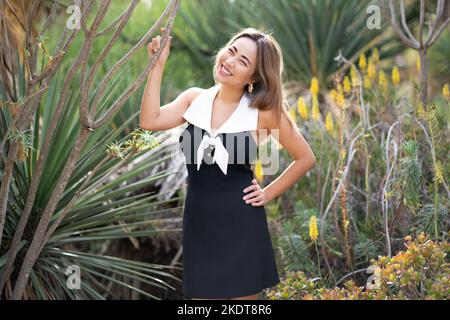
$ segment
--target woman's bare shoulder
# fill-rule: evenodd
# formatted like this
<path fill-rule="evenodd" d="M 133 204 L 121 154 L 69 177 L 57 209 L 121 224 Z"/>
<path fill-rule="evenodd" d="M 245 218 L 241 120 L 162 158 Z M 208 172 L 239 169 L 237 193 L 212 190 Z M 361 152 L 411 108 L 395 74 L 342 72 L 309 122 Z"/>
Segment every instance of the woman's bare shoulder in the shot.
<path fill-rule="evenodd" d="M 186 95 L 188 99 L 188 105 L 190 105 L 198 95 L 207 90 L 199 87 L 192 87 L 190 88 L 189 88 L 184 92 Z"/>
<path fill-rule="evenodd" d="M 277 126 L 275 110 L 271 108 L 267 109 L 260 109 L 259 112 L 259 123 L 258 127 L 264 129 L 272 129 L 277 128 Z"/>

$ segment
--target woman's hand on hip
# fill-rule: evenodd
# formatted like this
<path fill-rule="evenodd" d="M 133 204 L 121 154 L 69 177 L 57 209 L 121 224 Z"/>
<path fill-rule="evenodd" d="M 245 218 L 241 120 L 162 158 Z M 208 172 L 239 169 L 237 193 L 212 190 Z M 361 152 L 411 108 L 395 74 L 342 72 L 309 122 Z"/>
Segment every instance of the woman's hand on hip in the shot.
<path fill-rule="evenodd" d="M 252 185 L 251 185 L 247 187 L 242 191 L 245 193 L 250 192 L 243 197 L 243 201 L 254 206 L 263 206 L 269 201 L 265 192 L 258 183 L 256 179 L 252 179 Z"/>

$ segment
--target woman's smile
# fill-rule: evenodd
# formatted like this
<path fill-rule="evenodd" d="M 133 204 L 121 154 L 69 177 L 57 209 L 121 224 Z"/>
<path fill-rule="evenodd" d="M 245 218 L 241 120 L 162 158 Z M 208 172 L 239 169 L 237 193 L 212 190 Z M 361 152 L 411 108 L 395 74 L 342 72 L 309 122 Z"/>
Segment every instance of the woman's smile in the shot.
<path fill-rule="evenodd" d="M 230 72 L 225 68 L 223 64 L 222 64 L 220 68 L 219 69 L 219 73 L 224 76 L 232 76 L 231 72 Z"/>

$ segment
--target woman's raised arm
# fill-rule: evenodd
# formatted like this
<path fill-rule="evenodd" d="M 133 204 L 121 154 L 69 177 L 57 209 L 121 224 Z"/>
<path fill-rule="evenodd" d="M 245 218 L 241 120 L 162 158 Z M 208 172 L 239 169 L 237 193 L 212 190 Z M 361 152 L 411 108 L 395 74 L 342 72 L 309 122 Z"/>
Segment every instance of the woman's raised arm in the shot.
<path fill-rule="evenodd" d="M 176 99 L 169 103 L 161 107 L 160 106 L 160 80 L 158 81 L 151 78 L 160 79 L 163 71 L 155 70 L 155 68 L 149 78 L 143 97 L 141 105 L 140 122 L 140 127 L 146 130 L 159 131 L 167 130 L 178 126 L 186 122 L 182 116 L 191 103 L 199 93 L 201 93 L 203 89 L 195 87 L 190 88 L 180 93 Z"/>
<path fill-rule="evenodd" d="M 170 129 L 179 126 L 185 122 L 182 116 L 193 100 L 203 89 L 195 87 L 185 90 L 173 101 L 160 108 L 160 95 L 161 81 L 164 67 L 170 52 L 171 37 L 170 37 L 160 55 L 148 77 L 141 103 L 140 116 L 140 127 L 147 130 L 151 130 L 160 131 Z M 160 35 L 152 39 L 148 46 L 148 52 L 150 56 L 160 49 Z M 161 28 L 162 33 L 165 28 Z"/>

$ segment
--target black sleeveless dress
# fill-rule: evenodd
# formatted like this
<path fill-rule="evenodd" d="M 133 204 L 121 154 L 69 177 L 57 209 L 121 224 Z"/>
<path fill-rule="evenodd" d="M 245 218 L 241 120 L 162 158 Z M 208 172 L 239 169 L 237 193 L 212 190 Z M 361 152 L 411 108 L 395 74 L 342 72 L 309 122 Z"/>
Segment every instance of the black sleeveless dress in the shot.
<path fill-rule="evenodd" d="M 264 207 L 245 203 L 243 190 L 252 184 L 254 176 L 251 166 L 259 149 L 250 131 L 257 129 L 258 109 L 250 107 L 250 99 L 248 94 L 244 93 L 238 106 L 228 120 L 213 134 L 210 126 L 213 103 L 220 86 L 216 85 L 199 94 L 183 115 L 188 124 L 179 137 L 179 142 L 186 161 L 188 176 L 188 185 L 183 214 L 183 272 L 182 285 L 184 298 L 203 298 L 207 299 L 237 297 L 255 294 L 280 282 Z"/>

